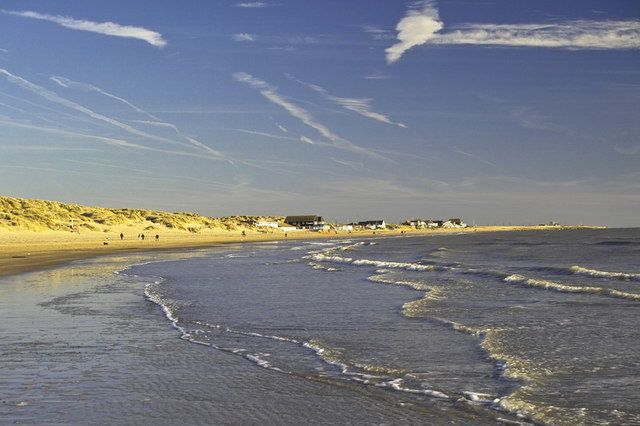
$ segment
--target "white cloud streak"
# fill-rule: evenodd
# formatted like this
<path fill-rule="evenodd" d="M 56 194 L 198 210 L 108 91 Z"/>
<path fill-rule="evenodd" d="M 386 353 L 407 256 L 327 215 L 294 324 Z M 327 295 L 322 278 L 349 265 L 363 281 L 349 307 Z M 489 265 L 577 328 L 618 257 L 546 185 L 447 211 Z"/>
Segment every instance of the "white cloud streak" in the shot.
<path fill-rule="evenodd" d="M 126 105 L 138 112 L 143 114 L 156 121 L 161 121 L 161 120 L 128 101 L 122 98 L 105 91 L 91 84 L 86 83 L 76 82 L 61 76 L 51 76 L 50 79 L 62 87 L 75 89 L 87 92 L 93 91 L 113 99 Z"/>
<path fill-rule="evenodd" d="M 114 146 L 143 149 L 148 148 L 141 145 L 135 144 L 119 139 L 105 137 L 70 131 L 47 127 L 43 127 L 4 119 L 0 119 L 0 125 L 10 126 L 15 127 L 32 130 L 40 131 L 48 133 L 60 135 L 68 137 L 95 140 Z"/>
<path fill-rule="evenodd" d="M 237 33 L 239 34 L 234 34 L 232 37 L 233 40 L 237 42 L 252 42 L 256 41 L 256 37 L 254 35 L 246 33 Z"/>
<path fill-rule="evenodd" d="M 128 106 L 137 112 L 149 117 L 152 121 L 138 120 L 132 120 L 143 124 L 164 127 L 172 129 L 176 134 L 186 140 L 192 145 L 204 151 L 219 156 L 223 155 L 219 152 L 212 149 L 203 143 L 183 133 L 178 127 L 171 123 L 164 122 L 159 118 L 123 98 L 119 97 L 91 84 L 78 82 L 73 81 L 64 77 L 56 76 L 51 76 L 50 79 L 63 87 L 68 88 L 76 89 L 84 91 L 93 91 L 122 103 Z"/>
<path fill-rule="evenodd" d="M 234 130 L 242 133 L 265 137 L 273 139 L 287 140 L 291 141 L 295 141 L 298 139 L 291 137 L 271 134 L 271 133 L 250 130 L 244 129 L 232 129 Z"/>
<path fill-rule="evenodd" d="M 267 6 L 267 3 L 259 1 L 254 1 L 256 2 L 244 2 L 235 4 L 234 7 L 247 8 L 263 8 Z"/>
<path fill-rule="evenodd" d="M 455 26 L 446 32 L 440 32 L 445 28 L 433 1 L 425 1 L 412 4 L 405 17 L 401 19 L 396 27 L 398 42 L 385 50 L 387 62 L 391 64 L 399 60 L 404 53 L 413 47 L 424 44 L 441 45 L 472 45 L 495 46 L 552 48 L 579 49 L 640 49 L 640 20 L 618 21 L 598 21 L 580 20 L 560 22 L 521 24 L 476 24 L 472 23 Z"/>
<path fill-rule="evenodd" d="M 388 160 L 387 158 L 352 143 L 342 138 L 334 133 L 326 126 L 316 121 L 312 114 L 305 109 L 289 100 L 277 92 L 277 89 L 266 82 L 244 72 L 238 72 L 232 75 L 236 81 L 246 84 L 250 87 L 259 91 L 261 95 L 271 102 L 281 107 L 291 115 L 318 132 L 325 138 L 332 142 L 332 146 L 358 153 L 367 155 L 381 159 Z"/>
<path fill-rule="evenodd" d="M 387 116 L 381 113 L 376 112 L 371 110 L 371 104 L 373 100 L 369 98 L 352 98 L 338 97 L 331 94 L 325 89 L 319 85 L 311 84 L 296 80 L 300 83 L 305 85 L 318 93 L 323 97 L 341 106 L 346 109 L 357 113 L 367 118 L 380 122 L 393 125 L 404 128 L 408 127 L 405 124 L 393 121 Z"/>
<path fill-rule="evenodd" d="M 617 144 L 614 148 L 614 149 L 617 153 L 628 156 L 634 156 L 640 154 L 640 145 L 625 147 L 617 146 Z"/>
<path fill-rule="evenodd" d="M 68 17 L 57 15 L 49 15 L 31 11 L 16 11 L 2 10 L 2 13 L 15 16 L 32 19 L 48 21 L 73 30 L 86 31 L 111 36 L 127 38 L 139 39 L 159 48 L 166 46 L 167 42 L 160 33 L 141 27 L 121 25 L 113 22 L 96 22 L 85 20 L 80 20 Z"/>
<path fill-rule="evenodd" d="M 454 146 L 453 149 L 455 153 L 468 157 L 472 158 L 484 164 L 485 164 L 496 167 L 496 164 L 481 157 L 477 155 L 470 153 L 464 151 L 457 146 Z"/>
<path fill-rule="evenodd" d="M 48 101 L 62 105 L 68 108 L 82 113 L 98 121 L 103 122 L 121 129 L 131 134 L 156 141 L 185 145 L 184 143 L 161 137 L 142 131 L 119 121 L 93 111 L 92 110 L 58 95 L 21 77 L 15 75 L 4 69 L 0 68 L 0 75 L 4 75 L 8 81 L 34 93 L 48 100 Z M 219 158 L 224 158 L 221 153 L 191 138 L 184 136 L 189 142 L 190 147 L 195 147 L 207 154 Z M 170 126 L 174 126 L 167 123 Z"/>
<path fill-rule="evenodd" d="M 300 136 L 300 141 L 307 144 L 315 145 L 317 143 L 310 139 L 310 138 L 303 135 Z"/>

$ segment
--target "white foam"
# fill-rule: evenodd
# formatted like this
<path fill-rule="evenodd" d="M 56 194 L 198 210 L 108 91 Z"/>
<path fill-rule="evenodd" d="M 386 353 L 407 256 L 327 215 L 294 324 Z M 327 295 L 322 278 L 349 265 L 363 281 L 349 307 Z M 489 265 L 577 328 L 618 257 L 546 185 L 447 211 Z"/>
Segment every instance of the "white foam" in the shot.
<path fill-rule="evenodd" d="M 428 389 L 415 389 L 409 388 L 402 386 L 403 380 L 402 378 L 398 378 L 386 383 L 386 385 L 398 391 L 416 394 L 421 394 L 444 399 L 449 399 L 449 396 L 439 391 Z"/>
<path fill-rule="evenodd" d="M 473 402 L 484 404 L 495 403 L 496 397 L 492 395 L 484 393 L 475 392 L 469 391 L 464 391 L 463 394 L 469 400 Z"/>
<path fill-rule="evenodd" d="M 532 287 L 540 288 L 568 293 L 594 294 L 629 300 L 640 301 L 640 294 L 634 293 L 630 293 L 608 288 L 587 286 L 575 286 L 553 281 L 529 278 L 519 274 L 513 274 L 504 279 L 505 282 L 514 283 L 520 283 Z"/>
<path fill-rule="evenodd" d="M 415 271 L 432 271 L 436 269 L 434 266 L 428 265 L 424 265 L 413 263 L 398 262 L 386 261 L 370 260 L 366 259 L 359 259 L 352 262 L 354 265 L 363 266 L 374 266 L 383 268 L 398 269 L 403 269 Z"/>
<path fill-rule="evenodd" d="M 569 268 L 570 272 L 574 274 L 585 275 L 600 278 L 611 278 L 625 280 L 640 280 L 640 273 L 611 272 L 586 268 L 575 265 Z"/>
<path fill-rule="evenodd" d="M 432 271 L 443 268 L 430 265 L 424 265 L 416 263 L 401 262 L 385 261 L 365 259 L 355 259 L 348 257 L 344 257 L 325 253 L 318 252 L 314 253 L 311 253 L 304 258 L 319 262 L 323 262 L 347 264 L 351 264 L 357 266 L 373 266 L 378 268 L 397 269 L 401 269 L 413 271 Z"/>

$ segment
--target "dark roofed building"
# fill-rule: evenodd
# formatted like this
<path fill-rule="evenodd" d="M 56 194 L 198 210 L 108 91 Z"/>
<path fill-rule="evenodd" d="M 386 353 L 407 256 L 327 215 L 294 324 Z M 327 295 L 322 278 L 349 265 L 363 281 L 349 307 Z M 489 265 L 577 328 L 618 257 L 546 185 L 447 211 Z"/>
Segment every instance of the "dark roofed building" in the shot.
<path fill-rule="evenodd" d="M 285 219 L 285 223 L 294 226 L 298 228 L 311 229 L 315 227 L 326 225 L 322 217 L 314 215 L 304 215 L 302 216 L 287 216 Z"/>
<path fill-rule="evenodd" d="M 384 229 L 386 228 L 386 224 L 384 220 L 367 220 L 369 221 L 364 221 L 358 222 L 358 225 L 365 228 L 372 229 Z"/>

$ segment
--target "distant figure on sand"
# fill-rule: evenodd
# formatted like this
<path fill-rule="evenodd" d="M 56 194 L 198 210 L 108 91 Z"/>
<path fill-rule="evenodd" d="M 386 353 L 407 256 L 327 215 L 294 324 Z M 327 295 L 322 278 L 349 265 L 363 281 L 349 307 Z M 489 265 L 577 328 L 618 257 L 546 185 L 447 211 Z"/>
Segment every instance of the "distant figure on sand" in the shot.
<path fill-rule="evenodd" d="M 145 237 L 145 235 L 143 234 L 141 234 L 141 240 L 144 241 Z"/>
<path fill-rule="evenodd" d="M 246 234 L 245 231 L 242 231 L 242 235 L 243 237 L 247 235 Z"/>
<path fill-rule="evenodd" d="M 120 233 L 120 239 L 123 240 L 124 236 L 124 234 L 122 233 Z"/>
<path fill-rule="evenodd" d="M 155 236 L 155 240 L 158 241 L 159 241 L 159 236 L 157 233 Z"/>

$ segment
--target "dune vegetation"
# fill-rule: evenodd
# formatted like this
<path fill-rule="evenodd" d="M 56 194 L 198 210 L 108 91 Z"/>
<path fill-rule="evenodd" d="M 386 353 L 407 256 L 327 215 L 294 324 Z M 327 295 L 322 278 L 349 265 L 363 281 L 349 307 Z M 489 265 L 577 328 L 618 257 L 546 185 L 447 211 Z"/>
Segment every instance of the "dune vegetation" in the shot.
<path fill-rule="evenodd" d="M 172 213 L 160 211 L 137 209 L 92 207 L 74 204 L 69 204 L 53 201 L 27 199 L 7 197 L 0 197 L 0 229 L 20 231 L 75 231 L 79 232 L 86 231 L 107 232 L 125 227 L 133 227 L 150 231 L 163 230 L 170 230 L 197 233 L 208 230 L 233 231 L 254 228 L 254 222 L 258 220 L 282 221 L 283 217 L 247 216 L 235 216 L 215 218 L 187 212 L 176 212 Z"/>

